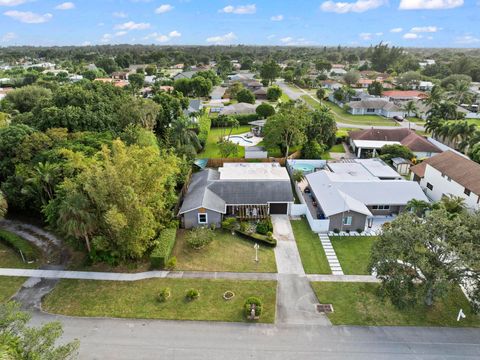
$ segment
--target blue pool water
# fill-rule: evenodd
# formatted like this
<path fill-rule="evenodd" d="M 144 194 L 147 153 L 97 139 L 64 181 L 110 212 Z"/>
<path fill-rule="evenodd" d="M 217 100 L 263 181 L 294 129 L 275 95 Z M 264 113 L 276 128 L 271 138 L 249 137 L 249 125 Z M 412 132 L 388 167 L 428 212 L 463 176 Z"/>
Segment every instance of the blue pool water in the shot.
<path fill-rule="evenodd" d="M 301 171 L 304 173 L 310 173 L 314 171 L 315 169 L 315 167 L 314 166 L 310 164 L 305 164 L 305 163 L 303 164 L 293 164 L 292 167 L 295 170 Z"/>

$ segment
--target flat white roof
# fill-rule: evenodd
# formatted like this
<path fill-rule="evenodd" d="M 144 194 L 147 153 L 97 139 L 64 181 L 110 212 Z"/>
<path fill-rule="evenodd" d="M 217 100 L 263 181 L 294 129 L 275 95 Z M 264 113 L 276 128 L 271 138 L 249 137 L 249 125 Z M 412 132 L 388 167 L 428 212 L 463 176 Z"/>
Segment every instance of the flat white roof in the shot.
<path fill-rule="evenodd" d="M 360 164 L 364 166 L 367 170 L 369 172 L 374 176 L 380 178 L 395 178 L 402 179 L 401 175 L 399 174 L 393 169 L 385 163 L 385 162 L 378 158 L 373 158 L 371 159 L 356 159 L 355 161 Z"/>
<path fill-rule="evenodd" d="M 365 140 L 353 140 L 353 142 L 356 148 L 369 149 L 379 149 L 383 147 L 385 145 L 395 145 L 393 144 L 401 145 L 401 143 L 400 142 L 392 141 L 385 141 Z"/>
<path fill-rule="evenodd" d="M 220 178 L 222 180 L 290 180 L 287 170 L 278 163 L 224 163 L 223 167 L 219 168 Z"/>
<path fill-rule="evenodd" d="M 375 158 L 371 159 L 357 159 L 336 163 L 329 162 L 327 165 L 335 174 L 329 176 L 344 181 L 354 181 L 364 179 L 372 179 L 374 180 L 379 178 L 402 179 L 402 177 L 398 173 L 379 158 Z"/>

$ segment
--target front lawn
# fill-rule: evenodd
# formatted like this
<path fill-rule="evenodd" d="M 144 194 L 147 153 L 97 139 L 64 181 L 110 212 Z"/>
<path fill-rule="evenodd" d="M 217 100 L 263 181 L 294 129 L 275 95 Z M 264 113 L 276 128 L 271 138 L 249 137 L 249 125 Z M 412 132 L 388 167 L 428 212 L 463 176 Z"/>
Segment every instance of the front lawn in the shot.
<path fill-rule="evenodd" d="M 439 301 L 431 308 L 419 304 L 415 308 L 398 310 L 388 299 L 384 302 L 378 297 L 377 292 L 380 284 L 368 283 L 313 282 L 311 283 L 320 303 L 333 304 L 334 312 L 327 315 L 334 325 L 390 326 L 438 326 L 461 327 L 480 327 L 480 316 L 473 313 L 469 304 L 459 287 L 453 288 L 445 299 Z M 460 308 L 467 316 L 459 322 L 455 321 Z"/>
<path fill-rule="evenodd" d="M 370 259 L 371 248 L 373 244 L 377 239 L 377 237 L 371 236 L 331 236 L 330 239 L 344 273 L 348 275 L 367 275 L 371 273 L 368 270 L 368 266 Z"/>
<path fill-rule="evenodd" d="M 42 309 L 47 312 L 72 316 L 130 318 L 153 319 L 186 320 L 245 321 L 244 312 L 244 302 L 248 297 L 253 296 L 260 298 L 263 302 L 263 313 L 259 322 L 273 323 L 275 319 L 276 297 L 276 289 L 277 285 L 275 281 L 242 281 L 220 280 L 190 279 L 152 279 L 130 282 L 113 281 L 69 280 L 63 279 L 43 301 Z M 171 296 L 166 302 L 160 303 L 157 299 L 159 292 L 166 287 L 171 288 Z M 185 301 L 185 293 L 192 288 L 197 289 L 200 294 L 198 299 L 191 301 Z M 226 290 L 233 291 L 236 296 L 227 302 L 222 296 Z"/>
<path fill-rule="evenodd" d="M 312 231 L 306 219 L 302 217 L 302 220 L 292 220 L 291 223 L 297 245 L 305 272 L 308 274 L 331 274 L 331 271 L 318 235 Z"/>
<path fill-rule="evenodd" d="M 273 248 L 267 246 L 259 243 L 259 262 L 255 263 L 255 257 L 254 242 L 240 237 L 239 235 L 233 235 L 229 232 L 221 230 L 215 231 L 215 237 L 213 241 L 203 249 L 195 250 L 188 246 L 185 238 L 186 230 L 180 229 L 177 232 L 177 240 L 172 255 L 177 257 L 177 270 L 208 271 L 251 272 L 276 272 L 277 270 Z"/>
<path fill-rule="evenodd" d="M 225 133 L 226 137 L 229 133 L 229 129 L 219 128 L 211 128 L 207 140 L 204 150 L 200 153 L 198 155 L 199 158 L 221 158 L 218 143 L 219 138 Z M 250 131 L 251 126 L 241 126 L 232 130 L 232 135 L 245 133 Z M 237 145 L 238 153 L 236 157 L 240 158 L 244 157 L 245 153 L 245 147 Z"/>

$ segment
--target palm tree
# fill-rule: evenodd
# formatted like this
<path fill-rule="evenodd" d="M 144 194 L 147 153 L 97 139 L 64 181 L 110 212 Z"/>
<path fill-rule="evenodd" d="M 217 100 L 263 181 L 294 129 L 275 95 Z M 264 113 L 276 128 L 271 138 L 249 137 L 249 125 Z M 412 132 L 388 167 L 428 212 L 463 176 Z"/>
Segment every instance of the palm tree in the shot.
<path fill-rule="evenodd" d="M 425 129 L 426 131 L 431 133 L 433 137 L 434 136 L 439 135 L 439 132 L 444 123 L 444 121 L 436 117 L 429 117 L 426 122 L 425 127 Z"/>
<path fill-rule="evenodd" d="M 423 101 L 429 106 L 433 107 L 434 105 L 438 105 L 443 101 L 443 97 L 444 93 L 442 88 L 437 85 L 432 88 L 432 89 L 428 95 Z"/>
<path fill-rule="evenodd" d="M 53 199 L 55 186 L 57 185 L 59 178 L 58 179 L 59 171 L 59 165 L 51 163 L 47 161 L 48 162 L 43 163 L 39 163 L 33 168 L 33 172 L 32 176 L 25 181 L 26 187 L 22 190 L 31 193 L 35 193 L 39 195 L 43 205 L 46 205 L 49 201 Z"/>
<path fill-rule="evenodd" d="M 413 113 L 415 117 L 418 117 L 417 113 L 418 111 L 415 101 L 411 100 L 406 103 L 403 108 L 403 111 L 405 111 L 407 117 L 409 116 Z"/>
<path fill-rule="evenodd" d="M 412 199 L 406 204 L 405 209 L 405 210 L 413 213 L 418 217 L 423 217 L 428 210 L 431 210 L 432 207 L 430 203 L 423 200 Z"/>
<path fill-rule="evenodd" d="M 178 149 L 179 148 L 193 147 L 198 152 L 201 148 L 201 144 L 198 138 L 196 128 L 196 124 L 190 119 L 186 117 L 182 116 L 174 120 L 171 124 L 169 131 L 169 137 L 170 143 Z"/>
<path fill-rule="evenodd" d="M 476 128 L 476 124 L 470 124 L 466 121 L 459 122 L 455 122 L 450 124 L 449 128 L 448 138 L 455 144 L 458 149 L 462 151 L 466 149 L 470 143 L 470 139 L 475 132 Z"/>
<path fill-rule="evenodd" d="M 77 192 L 73 192 L 66 197 L 59 205 L 58 212 L 57 225 L 60 231 L 69 236 L 76 238 L 84 238 L 88 252 L 91 252 L 90 237 L 96 228 L 95 216 L 90 210 L 91 205 L 86 197 L 82 194 Z"/>
<path fill-rule="evenodd" d="M 439 204 L 439 206 L 443 207 L 450 215 L 454 216 L 461 213 L 465 211 L 466 208 L 465 201 L 462 197 L 450 195 L 446 195 L 444 196 L 443 196 Z"/>
<path fill-rule="evenodd" d="M 458 81 L 449 85 L 447 94 L 449 98 L 450 99 L 456 102 L 457 104 L 461 104 L 470 99 L 472 94 L 471 93 L 469 87 L 469 83 L 465 81 Z"/>
<path fill-rule="evenodd" d="M 2 218 L 6 215 L 8 208 L 8 204 L 6 199 L 2 191 L 0 191 L 0 218 Z"/>

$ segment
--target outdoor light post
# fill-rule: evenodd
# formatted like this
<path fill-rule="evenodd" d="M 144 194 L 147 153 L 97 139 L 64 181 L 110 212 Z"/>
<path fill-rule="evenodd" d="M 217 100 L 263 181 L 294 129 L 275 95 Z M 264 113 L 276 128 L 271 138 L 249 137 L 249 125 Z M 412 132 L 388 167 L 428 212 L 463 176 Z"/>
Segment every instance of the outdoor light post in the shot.
<path fill-rule="evenodd" d="M 257 262 L 259 262 L 258 255 L 258 251 L 259 247 L 258 243 L 255 243 L 254 247 L 255 251 L 255 262 L 259 263 Z"/>

